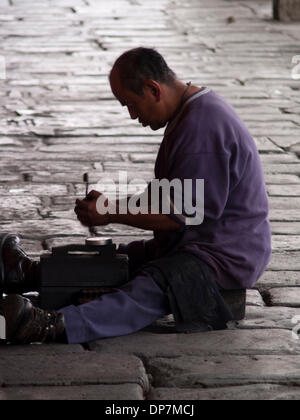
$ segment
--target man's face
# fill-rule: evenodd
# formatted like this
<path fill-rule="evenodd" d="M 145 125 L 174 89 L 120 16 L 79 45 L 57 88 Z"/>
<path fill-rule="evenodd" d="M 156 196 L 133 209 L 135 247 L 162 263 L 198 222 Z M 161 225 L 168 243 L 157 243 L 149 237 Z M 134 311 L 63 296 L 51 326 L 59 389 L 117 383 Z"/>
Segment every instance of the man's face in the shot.
<path fill-rule="evenodd" d="M 160 102 L 157 98 L 157 96 L 154 91 L 150 86 L 145 86 L 144 95 L 140 96 L 122 86 L 118 72 L 118 70 L 113 70 L 111 74 L 110 81 L 112 91 L 115 97 L 118 99 L 122 106 L 126 106 L 128 110 L 129 114 L 132 119 L 138 119 L 140 124 L 141 124 L 145 127 L 149 126 L 153 130 L 157 130 L 163 127 L 165 124 L 162 120 L 160 105 Z"/>

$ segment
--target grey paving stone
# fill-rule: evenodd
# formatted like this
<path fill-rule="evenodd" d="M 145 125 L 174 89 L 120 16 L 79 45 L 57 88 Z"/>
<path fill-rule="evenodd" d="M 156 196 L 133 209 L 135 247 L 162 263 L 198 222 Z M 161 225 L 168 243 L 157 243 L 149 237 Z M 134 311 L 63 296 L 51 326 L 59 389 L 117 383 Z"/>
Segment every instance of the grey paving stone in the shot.
<path fill-rule="evenodd" d="M 1 344 L 0 347 L 1 357 L 5 358 L 7 356 L 16 357 L 20 356 L 33 357 L 47 355 L 60 357 L 61 356 L 63 357 L 64 354 L 81 353 L 85 351 L 81 345 L 59 344 L 52 343 L 45 345 L 39 344 L 23 345 L 19 345 Z"/>
<path fill-rule="evenodd" d="M 137 163 L 151 162 L 154 164 L 156 159 L 155 155 L 151 154 L 143 153 L 134 153 L 136 154 L 131 153 L 129 157 L 129 158 L 132 162 Z"/>
<path fill-rule="evenodd" d="M 269 185 L 267 188 L 268 192 L 270 196 L 300 196 L 300 185 L 279 185 L 281 186 L 273 185 Z"/>
<path fill-rule="evenodd" d="M 269 215 L 269 220 L 273 222 L 298 222 L 300 221 L 300 217 L 299 212 L 297 209 L 281 209 L 281 210 L 270 208 Z"/>
<path fill-rule="evenodd" d="M 288 108 L 284 108 L 282 109 L 283 111 L 284 112 L 288 114 L 296 114 L 300 115 L 300 107 L 298 105 L 294 105 L 294 106 Z"/>
<path fill-rule="evenodd" d="M 291 151 L 294 152 L 299 156 L 300 154 L 300 142 L 298 142 L 298 143 L 290 148 Z"/>
<path fill-rule="evenodd" d="M 247 290 L 246 297 L 246 305 L 253 306 L 265 306 L 265 304 L 261 295 L 259 291 L 257 290 Z"/>
<path fill-rule="evenodd" d="M 146 393 L 149 386 L 148 379 L 143 364 L 138 358 L 129 355 L 117 356 L 110 354 L 98 354 L 94 352 L 86 352 L 82 353 L 67 353 L 59 355 L 39 354 L 33 355 L 25 354 L 17 356 L 6 356 L 0 359 L 0 382 L 1 386 L 59 386 L 82 385 L 101 385 L 136 384 L 140 385 Z"/>
<path fill-rule="evenodd" d="M 272 238 L 272 247 L 273 251 L 277 252 L 282 250 L 283 251 L 299 251 L 300 249 L 300 236 L 296 235 L 274 235 Z"/>
<path fill-rule="evenodd" d="M 42 219 L 38 211 L 42 206 L 41 198 L 32 196 L 26 197 L 14 195 L 16 194 L 11 192 L 10 196 L 5 197 L 0 203 L 1 220 L 13 220 L 20 219 L 18 220 L 27 219 Z M 4 195 L 0 193 L 2 197 Z"/>
<path fill-rule="evenodd" d="M 67 189 L 66 185 L 59 185 L 50 183 L 44 184 L 39 184 L 23 183 L 15 184 L 11 185 L 5 185 L 7 186 L 0 185 L 0 196 L 10 196 L 14 197 L 31 195 L 29 196 L 51 196 L 60 195 L 64 196 L 67 195 Z"/>
<path fill-rule="evenodd" d="M 300 308 L 285 307 L 281 306 L 273 307 L 266 306 L 264 307 L 250 306 L 246 306 L 246 316 L 244 320 L 238 322 L 236 326 L 237 328 L 246 329 L 258 329 L 267 328 L 286 329 L 291 333 L 295 325 L 292 321 L 294 317 L 298 317 L 300 314 Z"/>
<path fill-rule="evenodd" d="M 15 173 L 15 172 L 19 172 L 21 175 L 24 174 L 32 175 L 32 181 L 36 182 L 33 178 L 34 174 L 44 173 L 48 173 L 51 175 L 57 173 L 63 173 L 67 174 L 71 172 L 77 171 L 82 174 L 80 178 L 78 178 L 78 182 L 82 180 L 82 176 L 83 173 L 93 170 L 93 161 L 79 162 L 75 161 L 53 160 L 46 160 L 40 161 L 36 159 L 33 159 L 33 155 L 31 160 L 20 160 L 14 159 L 13 161 L 8 159 L 0 159 L 3 164 L 3 170 Z M 52 183 L 54 181 L 50 178 Z M 49 181 L 49 177 L 48 179 L 45 181 Z"/>
<path fill-rule="evenodd" d="M 4 173 L 0 173 L 0 182 L 20 182 L 21 180 L 21 174 L 12 174 L 8 172 Z"/>
<path fill-rule="evenodd" d="M 76 236 L 78 237 L 68 237 L 60 238 L 62 237 L 54 238 L 56 237 L 48 239 L 45 242 L 45 247 L 49 250 L 50 250 L 54 247 L 63 246 L 70 244 L 84 244 L 87 236 L 81 236 L 83 237 Z"/>
<path fill-rule="evenodd" d="M 256 145 L 260 153 L 261 152 L 279 152 L 281 151 L 280 147 L 279 147 L 272 142 L 271 141 L 271 140 L 266 137 L 262 137 L 260 138 L 255 138 Z"/>
<path fill-rule="evenodd" d="M 300 286 L 300 271 L 275 271 L 269 270 L 271 271 L 265 271 L 256 284 L 256 287 L 261 288 L 265 288 L 278 287 L 282 286 L 285 287 Z"/>
<path fill-rule="evenodd" d="M 74 152 L 71 150 L 59 153 L 60 154 L 35 151 L 34 155 L 34 159 L 42 161 L 55 161 L 59 160 L 64 161 L 77 161 L 79 162 L 90 161 L 91 157 L 91 152 L 84 152 L 84 147 L 82 147 L 82 153 Z M 122 158 L 120 154 L 112 153 L 103 154 L 100 147 L 97 149 L 95 148 L 92 155 L 94 161 L 102 162 L 107 159 L 114 162 L 122 161 Z M 23 152 L 18 150 L 17 152 L 3 151 L 2 154 L 2 158 L 10 160 L 15 159 L 32 161 L 33 155 L 31 151 L 24 150 Z M 79 135 L 81 133 L 76 133 Z"/>
<path fill-rule="evenodd" d="M 299 138 L 295 133 L 290 135 L 283 133 L 280 135 L 273 135 L 271 136 L 271 140 L 279 147 L 294 150 L 291 148 L 299 143 Z"/>
<path fill-rule="evenodd" d="M 297 221 L 282 222 L 272 221 L 271 224 L 272 233 L 274 234 L 285 235 L 300 235 L 300 223 Z"/>
<path fill-rule="evenodd" d="M 294 153 L 274 153 L 270 154 L 265 154 L 260 156 L 263 163 L 264 164 L 270 164 L 293 163 L 299 163 L 297 157 Z"/>
<path fill-rule="evenodd" d="M 89 235 L 88 229 L 80 225 L 77 220 L 59 219 L 45 219 L 37 221 L 28 219 L 30 220 L 18 221 L 13 221 L 1 223 L 1 230 L 4 231 L 13 232 L 19 234 L 21 237 L 29 239 L 44 239 L 53 237 L 58 236 L 64 237 L 69 236 L 84 236 Z"/>
<path fill-rule="evenodd" d="M 34 254 L 39 255 L 43 252 L 44 249 L 43 244 L 41 240 L 30 240 L 22 239 L 21 243 L 22 247 L 22 248 L 26 253 L 30 255 Z"/>
<path fill-rule="evenodd" d="M 154 134 L 152 133 L 148 135 L 144 134 L 140 136 L 133 135 L 135 136 L 111 137 L 106 136 L 86 137 L 84 140 L 85 144 L 91 145 L 95 145 L 99 147 L 103 147 L 110 146 L 115 148 L 119 146 L 124 147 L 129 147 L 145 148 L 153 151 L 155 148 L 159 147 L 161 140 L 161 135 Z M 46 140 L 46 145 L 58 145 L 62 144 L 69 145 L 82 145 L 82 138 L 74 137 L 51 137 Z M 79 108 L 79 112 L 82 106 L 92 108 L 92 105 L 88 103 L 83 105 L 77 106 Z M 99 105 L 95 105 L 93 109 L 89 112 L 94 112 L 99 111 Z M 118 103 L 113 111 L 115 112 L 121 109 Z M 65 112 L 69 112 L 70 111 L 67 106 Z M 105 104 L 102 104 L 100 108 L 105 107 Z M 76 106 L 76 104 L 72 104 L 72 108 Z M 55 108 L 60 105 L 59 104 L 54 106 Z"/>
<path fill-rule="evenodd" d="M 278 211 L 291 210 L 295 210 L 299 209 L 300 203 L 300 198 L 298 197 L 293 197 L 271 196 L 270 198 L 269 196 L 270 211 Z"/>
<path fill-rule="evenodd" d="M 298 307 L 300 308 L 300 287 L 282 287 L 278 288 L 272 288 L 268 290 L 268 291 L 270 298 L 271 304 L 274 306 Z"/>
<path fill-rule="evenodd" d="M 300 391 L 298 387 L 270 384 L 251 384 L 253 385 L 234 386 L 215 388 L 202 389 L 184 388 L 172 388 L 168 387 L 160 388 L 153 388 L 148 398 L 150 400 L 174 400 L 178 401 L 187 400 L 225 400 L 248 401 L 259 400 L 263 401 L 268 400 L 300 400 Z"/>
<path fill-rule="evenodd" d="M 254 136 L 279 136 L 281 135 L 283 130 L 281 126 L 277 126 L 273 123 L 274 125 L 270 124 L 269 128 L 267 125 L 269 124 L 264 123 L 263 126 L 259 127 L 257 123 L 252 125 L 248 124 L 249 129 Z M 291 136 L 296 133 L 295 132 L 297 129 L 296 125 L 291 123 L 284 128 L 284 132 L 287 136 Z M 283 147 L 285 146 L 280 146 Z"/>
<path fill-rule="evenodd" d="M 231 354 L 247 355 L 258 354 L 279 354 L 283 355 L 296 354 L 300 353 L 300 346 L 292 337 L 291 331 L 268 329 L 262 330 L 235 330 L 215 331 L 206 333 L 190 334 L 158 334 L 147 332 L 140 332 L 127 336 L 107 339 L 94 342 L 90 344 L 91 349 L 101 353 L 110 351 L 114 354 L 133 354 L 148 358 L 151 357 L 163 357 L 170 358 L 180 356 Z"/>
<path fill-rule="evenodd" d="M 284 164 L 277 163 L 279 164 L 265 164 L 263 167 L 265 173 L 268 174 L 272 173 L 283 174 L 295 174 L 299 175 L 300 173 L 300 164 L 298 163 Z"/>
<path fill-rule="evenodd" d="M 299 271 L 300 269 L 300 258 L 299 260 L 300 255 L 298 251 L 293 251 L 291 252 L 275 252 L 273 253 L 271 261 L 267 268 L 270 270 L 284 270 Z"/>
<path fill-rule="evenodd" d="M 1 147 L 8 146 L 21 146 L 22 144 L 21 142 L 16 139 L 10 137 L 6 137 L 2 136 L 1 138 L 0 136 L 0 143 Z"/>
<path fill-rule="evenodd" d="M 119 384 L 114 385 L 97 385 L 65 386 L 46 386 L 32 387 L 28 386 L 22 387 L 8 387 L 0 390 L 0 400 L 24 400 L 28 401 L 33 400 L 95 400 L 99 401 L 104 400 L 114 401 L 135 400 L 144 400 L 143 390 L 141 386 L 137 384 Z"/>
<path fill-rule="evenodd" d="M 297 356 L 272 356 L 274 355 L 262 356 L 255 355 L 251 356 L 236 356 L 192 357 L 164 358 L 153 358 L 148 361 L 148 371 L 154 377 L 153 387 L 171 387 L 190 388 L 231 386 L 269 383 L 288 386 L 299 385 L 300 379 L 299 361 Z"/>

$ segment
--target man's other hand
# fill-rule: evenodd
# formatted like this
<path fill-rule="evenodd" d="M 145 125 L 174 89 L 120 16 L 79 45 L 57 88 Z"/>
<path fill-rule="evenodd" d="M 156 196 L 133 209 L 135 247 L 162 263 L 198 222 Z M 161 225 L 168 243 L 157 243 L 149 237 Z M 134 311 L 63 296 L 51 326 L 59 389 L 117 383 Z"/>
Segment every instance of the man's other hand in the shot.
<path fill-rule="evenodd" d="M 85 199 L 81 200 L 77 199 L 76 201 L 76 205 L 74 210 L 76 214 L 78 219 L 82 225 L 88 227 L 97 226 L 101 226 L 106 225 L 110 223 L 110 219 L 109 214 L 103 214 L 105 215 L 100 214 L 97 210 L 97 201 L 100 196 L 104 196 L 100 192 L 92 190 Z M 106 201 L 108 205 L 108 201 L 106 198 L 105 203 Z"/>

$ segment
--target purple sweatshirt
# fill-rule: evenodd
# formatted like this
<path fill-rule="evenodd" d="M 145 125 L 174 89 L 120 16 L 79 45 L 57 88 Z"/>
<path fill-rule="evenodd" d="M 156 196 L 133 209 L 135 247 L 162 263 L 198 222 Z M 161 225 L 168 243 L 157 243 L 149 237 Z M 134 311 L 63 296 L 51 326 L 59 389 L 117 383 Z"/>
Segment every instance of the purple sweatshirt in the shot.
<path fill-rule="evenodd" d="M 271 236 L 268 218 L 268 202 L 263 172 L 259 155 L 253 138 L 232 107 L 213 91 L 207 88 L 203 88 L 187 100 L 174 118 L 168 125 L 156 160 L 155 171 L 155 179 L 200 179 L 204 180 L 204 218 L 202 223 L 197 225 L 186 225 L 184 207 L 182 216 L 175 213 L 169 216 L 180 223 L 181 228 L 174 232 L 154 232 L 154 238 L 148 245 L 156 249 L 155 257 L 171 254 L 178 249 L 189 251 L 199 257 L 213 268 L 219 287 L 226 289 L 251 288 L 263 273 L 270 259 L 271 253 Z M 197 190 L 193 188 L 193 196 Z M 193 203 L 197 202 L 194 195 Z"/>

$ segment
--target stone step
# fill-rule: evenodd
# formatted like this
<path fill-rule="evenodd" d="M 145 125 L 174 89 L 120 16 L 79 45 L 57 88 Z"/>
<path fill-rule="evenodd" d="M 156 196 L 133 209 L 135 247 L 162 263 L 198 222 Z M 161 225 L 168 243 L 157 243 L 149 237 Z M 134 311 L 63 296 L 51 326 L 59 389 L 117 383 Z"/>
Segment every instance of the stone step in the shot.
<path fill-rule="evenodd" d="M 146 394 L 149 389 L 149 380 L 142 363 L 136 356 L 117 356 L 110 354 L 101 354 L 93 352 L 73 353 L 60 353 L 58 358 L 58 355 L 45 354 L 41 353 L 34 354 L 6 355 L 0 359 L 0 381 L 1 387 L 16 387 L 23 386 L 26 393 L 26 386 L 37 386 L 41 387 L 52 386 L 60 386 L 62 387 L 76 385 L 109 385 L 132 384 L 139 385 Z M 65 388 L 61 388 L 62 393 Z"/>
<path fill-rule="evenodd" d="M 180 357 L 171 359 L 163 358 L 151 358 L 147 363 L 149 372 L 154 378 L 153 387 L 203 388 L 234 386 L 269 383 L 288 386 L 299 386 L 300 382 L 299 364 L 297 356 L 275 356 L 271 355 L 265 356 L 254 355 L 250 356 L 225 356 L 203 357 Z"/>
<path fill-rule="evenodd" d="M 232 329 L 234 330 L 215 331 L 191 334 L 181 334 L 171 333 L 161 334 L 142 331 L 129 336 L 111 338 L 94 342 L 89 344 L 90 348 L 94 351 L 106 352 L 110 351 L 114 354 L 135 354 L 147 359 L 151 357 L 176 358 L 180 356 L 194 356 L 243 355 L 249 356 L 254 355 L 295 355 L 300 353 L 300 347 L 298 341 L 293 339 L 292 331 L 281 329 L 256 329 L 252 330 Z"/>

